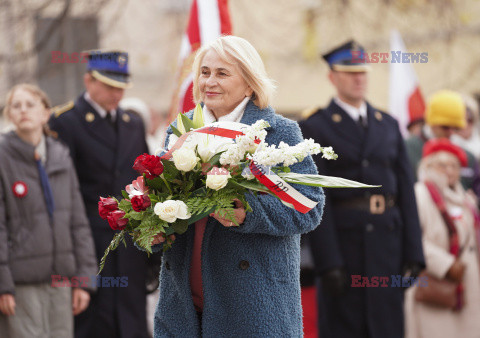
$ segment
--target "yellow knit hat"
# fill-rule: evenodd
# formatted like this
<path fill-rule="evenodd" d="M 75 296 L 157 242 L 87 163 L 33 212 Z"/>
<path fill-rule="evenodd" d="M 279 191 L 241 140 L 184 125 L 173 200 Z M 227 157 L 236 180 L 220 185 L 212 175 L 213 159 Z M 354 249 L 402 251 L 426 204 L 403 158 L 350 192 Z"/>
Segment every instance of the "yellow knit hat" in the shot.
<path fill-rule="evenodd" d="M 456 92 L 448 90 L 442 90 L 435 93 L 431 98 L 428 103 L 426 111 L 426 123 L 432 126 L 436 125 L 453 127 L 463 129 L 466 125 L 466 110 L 464 102 L 461 96 Z"/>

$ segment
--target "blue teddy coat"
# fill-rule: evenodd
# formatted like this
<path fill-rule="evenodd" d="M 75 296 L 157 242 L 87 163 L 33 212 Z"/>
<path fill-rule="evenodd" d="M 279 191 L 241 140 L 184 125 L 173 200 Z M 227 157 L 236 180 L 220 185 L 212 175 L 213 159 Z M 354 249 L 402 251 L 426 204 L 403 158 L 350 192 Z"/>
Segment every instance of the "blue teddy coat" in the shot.
<path fill-rule="evenodd" d="M 324 195 L 321 188 L 295 185 L 296 189 L 310 199 L 319 202 L 309 213 L 303 214 L 285 206 L 274 196 L 248 194 L 247 199 L 253 210 L 239 227 L 225 227 L 213 218 L 209 217 L 203 239 L 201 256 L 204 303 L 201 333 L 192 298 L 189 277 L 195 227 L 191 225 L 187 232 L 178 236 L 171 249 L 164 253 L 160 276 L 160 294 L 154 321 L 154 337 L 302 337 L 302 314 L 299 277 L 300 265 L 300 235 L 312 230 L 320 223 L 324 202 Z M 259 109 L 251 100 L 246 107 L 241 123 L 250 125 L 259 119 L 267 120 L 270 125 L 266 139 L 267 144 L 279 144 L 282 140 L 292 146 L 302 141 L 302 135 L 297 123 L 274 113 L 273 108 Z M 312 159 L 309 155 L 304 161 L 291 166 L 292 172 L 314 174 L 318 172 Z M 166 143 L 171 132 L 169 128 Z M 192 117 L 192 111 L 187 116 Z M 154 249 L 159 250 L 158 244 Z"/>

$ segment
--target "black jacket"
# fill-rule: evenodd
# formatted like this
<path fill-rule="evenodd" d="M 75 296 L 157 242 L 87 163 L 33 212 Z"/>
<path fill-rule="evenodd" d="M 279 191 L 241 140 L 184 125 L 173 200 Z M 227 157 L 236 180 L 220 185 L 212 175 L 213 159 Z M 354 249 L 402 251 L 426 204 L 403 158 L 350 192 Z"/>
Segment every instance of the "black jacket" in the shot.
<path fill-rule="evenodd" d="M 103 118 L 95 110 L 84 98 L 83 93 L 75 103 L 55 112 L 50 121 L 50 126 L 69 147 L 76 168 L 99 260 L 115 234 L 107 222 L 98 216 L 98 201 L 100 196 L 104 197 L 113 196 L 119 197 L 122 190 L 140 175 L 131 168 L 137 156 L 147 152 L 144 127 L 140 117 L 134 114 L 118 109 L 114 128 Z M 122 243 L 116 251 L 110 253 L 101 276 L 128 277 L 128 286 L 124 288 L 120 287 L 99 288 L 87 311 L 76 317 L 76 337 L 104 337 L 108 336 L 129 337 L 146 337 L 145 286 L 147 267 L 147 255 L 136 249 L 128 238 L 126 249 Z"/>
<path fill-rule="evenodd" d="M 342 177 L 373 185 L 381 185 L 381 188 L 367 189 L 325 189 L 326 201 L 322 223 L 309 236 L 317 273 L 321 274 L 332 268 L 345 267 L 350 286 L 352 275 L 372 276 L 388 276 L 401 274 L 403 265 L 408 262 L 424 263 L 419 223 L 413 187 L 413 179 L 403 140 L 395 119 L 367 104 L 367 117 L 368 127 L 365 131 L 342 109 L 333 100 L 327 108 L 319 110 L 300 125 L 305 138 L 313 138 L 322 146 L 332 146 L 338 156 L 338 160 L 325 160 L 319 155 L 313 156 L 320 174 Z M 368 330 L 370 337 L 401 337 L 403 330 L 403 294 L 400 289 L 375 287 L 371 288 L 349 288 L 343 296 L 337 298 L 321 294 L 320 311 L 326 313 L 326 317 L 321 318 L 322 337 L 355 337 L 363 330 Z M 380 215 L 371 214 L 366 210 L 343 207 L 345 201 L 364 196 L 368 198 L 372 193 L 393 196 L 397 204 Z"/>

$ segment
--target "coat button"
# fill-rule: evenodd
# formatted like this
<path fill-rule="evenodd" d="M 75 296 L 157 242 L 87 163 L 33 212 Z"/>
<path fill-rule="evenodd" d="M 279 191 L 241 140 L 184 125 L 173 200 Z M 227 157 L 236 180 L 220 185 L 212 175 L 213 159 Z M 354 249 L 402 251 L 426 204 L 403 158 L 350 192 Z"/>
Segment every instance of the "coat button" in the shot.
<path fill-rule="evenodd" d="M 388 227 L 389 230 L 393 232 L 395 230 L 395 226 L 393 224 L 389 224 Z"/>
<path fill-rule="evenodd" d="M 170 266 L 169 262 L 166 262 L 165 265 L 166 269 L 169 270 L 170 270 Z"/>
<path fill-rule="evenodd" d="M 371 232 L 375 229 L 374 228 L 373 224 L 367 224 L 366 226 L 366 230 L 367 232 Z"/>
<path fill-rule="evenodd" d="M 244 270 L 248 269 L 250 265 L 248 261 L 244 260 L 241 260 L 239 264 L 239 268 L 242 270 Z"/>
<path fill-rule="evenodd" d="M 361 163 L 362 167 L 363 167 L 365 168 L 369 166 L 369 161 L 366 159 L 364 159 L 364 161 L 363 159 Z"/>

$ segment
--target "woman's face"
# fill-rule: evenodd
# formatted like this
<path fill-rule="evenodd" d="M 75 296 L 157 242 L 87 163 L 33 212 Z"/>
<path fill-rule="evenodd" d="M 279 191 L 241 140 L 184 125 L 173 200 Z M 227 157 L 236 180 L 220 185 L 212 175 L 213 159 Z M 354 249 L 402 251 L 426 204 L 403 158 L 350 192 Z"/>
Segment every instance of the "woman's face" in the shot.
<path fill-rule="evenodd" d="M 200 66 L 200 75 L 198 81 L 201 99 L 204 103 L 214 114 L 217 118 L 228 114 L 235 109 L 236 106 L 241 103 L 244 98 L 252 95 L 252 90 L 248 85 L 241 74 L 237 66 L 223 61 L 215 51 L 209 50 L 204 56 Z"/>
<path fill-rule="evenodd" d="M 461 167 L 459 161 L 455 156 L 452 155 L 447 157 L 446 156 L 431 165 L 436 171 L 447 178 L 448 183 L 449 187 L 453 188 L 460 178 L 460 171 Z"/>
<path fill-rule="evenodd" d="M 8 112 L 9 118 L 16 127 L 17 133 L 24 134 L 34 133 L 42 130 L 43 126 L 47 123 L 49 116 L 49 111 L 42 102 L 39 96 L 35 95 L 29 91 L 19 88 L 13 94 Z"/>

